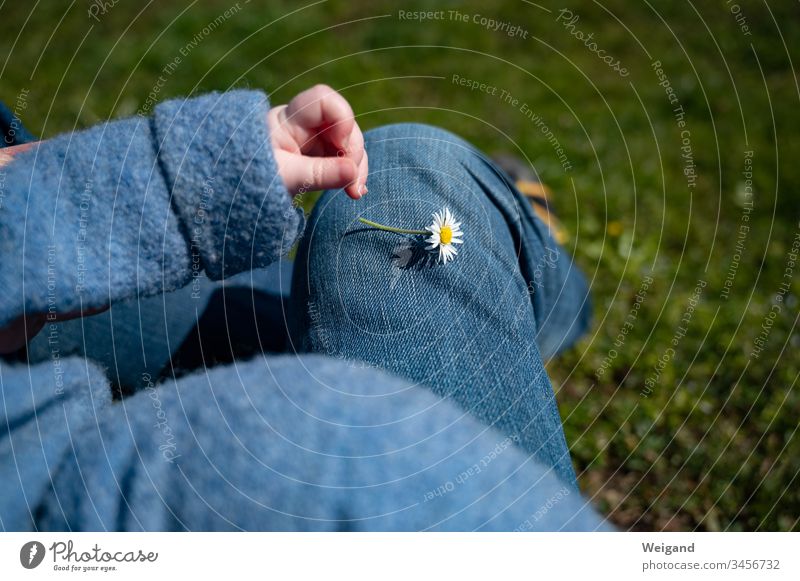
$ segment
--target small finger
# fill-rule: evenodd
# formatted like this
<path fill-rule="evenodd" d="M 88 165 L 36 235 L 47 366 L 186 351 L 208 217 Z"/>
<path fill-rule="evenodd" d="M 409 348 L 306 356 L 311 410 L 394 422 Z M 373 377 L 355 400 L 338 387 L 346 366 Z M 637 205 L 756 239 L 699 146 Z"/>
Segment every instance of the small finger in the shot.
<path fill-rule="evenodd" d="M 367 193 L 367 187 L 366 185 L 368 173 L 368 157 L 365 150 L 358 168 L 358 174 L 354 182 L 345 189 L 346 193 L 353 199 L 358 199 Z"/>
<path fill-rule="evenodd" d="M 296 133 L 297 142 L 304 143 L 323 132 L 337 148 L 346 150 L 348 146 L 348 138 L 353 131 L 354 115 L 351 107 L 344 97 L 326 85 L 316 85 L 293 98 L 287 106 L 286 115 L 290 125 Z"/>
<path fill-rule="evenodd" d="M 347 156 L 351 158 L 357 166 L 361 166 L 362 159 L 365 154 L 364 139 L 363 135 L 357 122 L 354 121 L 352 131 L 348 139 L 348 147 L 345 152 Z"/>
<path fill-rule="evenodd" d="M 358 168 L 348 157 L 310 157 L 280 152 L 279 165 L 286 169 L 281 172 L 286 188 L 293 194 L 302 191 L 343 188 L 355 180 L 358 174 Z"/>

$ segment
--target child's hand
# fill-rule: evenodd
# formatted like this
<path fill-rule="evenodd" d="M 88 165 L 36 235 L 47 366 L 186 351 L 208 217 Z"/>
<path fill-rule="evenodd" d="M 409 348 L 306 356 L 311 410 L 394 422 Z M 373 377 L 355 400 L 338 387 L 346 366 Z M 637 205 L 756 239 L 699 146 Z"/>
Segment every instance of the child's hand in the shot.
<path fill-rule="evenodd" d="M 368 162 L 363 136 L 349 104 L 339 93 L 324 85 L 317 85 L 293 98 L 287 105 L 273 107 L 268 114 L 268 121 L 274 153 L 284 184 L 292 195 L 302 192 L 315 190 L 343 188 L 352 199 L 359 199 L 366 191 L 366 182 L 368 171 Z"/>

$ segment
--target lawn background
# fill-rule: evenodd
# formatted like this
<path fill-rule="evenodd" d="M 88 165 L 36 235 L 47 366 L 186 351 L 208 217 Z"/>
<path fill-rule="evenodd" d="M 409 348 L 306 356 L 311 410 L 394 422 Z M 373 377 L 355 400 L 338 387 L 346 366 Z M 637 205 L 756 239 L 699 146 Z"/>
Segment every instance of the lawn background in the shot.
<path fill-rule="evenodd" d="M 797 299 L 800 263 L 790 268 L 792 242 L 800 234 L 799 89 L 792 63 L 800 63 L 800 20 L 797 1 L 763 3 L 752 1 L 570 2 L 546 5 L 527 2 L 301 2 L 226 0 L 106 3 L 105 14 L 94 4 L 97 21 L 88 16 L 89 2 L 5 2 L 0 3 L 0 99 L 18 112 L 30 130 L 44 137 L 152 108 L 147 98 L 164 75 L 156 100 L 236 86 L 265 88 L 277 104 L 314 83 L 329 83 L 351 102 L 363 129 L 403 120 L 444 126 L 489 151 L 525 152 L 554 193 L 553 200 L 571 236 L 567 245 L 591 280 L 596 313 L 593 330 L 577 347 L 549 365 L 582 489 L 620 527 L 653 530 L 799 530 L 800 472 Z M 652 63 L 659 60 L 683 108 L 697 177 L 691 189 L 684 171 L 681 131 Z M 572 165 L 565 172 L 550 141 L 519 109 L 498 98 L 502 89 L 529 105 L 550 128 Z M 580 29 L 630 72 L 623 78 L 571 33 Z M 490 30 L 472 19 L 476 14 L 520 26 L 527 39 Z M 445 10 L 445 19 L 425 22 L 400 19 L 398 10 Z M 473 91 L 452 82 L 454 73 L 498 88 L 496 96 Z M 683 338 L 678 331 L 699 280 L 705 282 Z M 746 209 L 745 151 L 752 151 L 752 213 Z M 571 30 L 556 18 L 563 7 L 580 17 Z M 629 317 L 648 277 L 652 279 L 634 319 Z M 754 340 L 767 333 L 763 353 L 753 357 Z M 450 20 L 446 11 L 458 9 L 469 21 Z M 178 55 L 182 62 L 168 75 L 163 68 Z M 647 381 L 658 375 L 649 395 L 642 395 Z"/>

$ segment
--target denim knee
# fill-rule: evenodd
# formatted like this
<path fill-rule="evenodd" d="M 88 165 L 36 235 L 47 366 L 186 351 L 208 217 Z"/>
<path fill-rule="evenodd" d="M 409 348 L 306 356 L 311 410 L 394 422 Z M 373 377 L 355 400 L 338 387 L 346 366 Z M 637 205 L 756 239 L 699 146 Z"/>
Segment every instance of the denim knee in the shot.
<path fill-rule="evenodd" d="M 369 193 L 357 202 L 346 197 L 342 191 L 326 191 L 314 207 L 296 257 L 290 306 L 291 349 L 325 354 L 337 358 L 362 360 L 429 388 L 439 397 L 450 398 L 488 425 L 497 427 L 569 482 L 574 480 L 553 395 L 536 346 L 536 307 L 528 287 L 536 260 L 545 250 L 538 233 L 525 232 L 532 219 L 527 204 L 482 155 L 463 140 L 443 130 L 423 125 L 406 124 L 383 127 L 368 134 L 367 146 L 370 157 Z M 432 215 L 446 206 L 463 226 L 464 235 L 455 260 L 443 265 L 424 250 L 424 237 L 366 228 L 359 218 L 404 229 L 421 230 L 432 224 Z"/>
<path fill-rule="evenodd" d="M 473 193 L 475 202 L 484 204 L 485 215 L 493 214 L 506 224 L 514 244 L 506 246 L 515 252 L 519 260 L 518 270 L 525 279 L 532 296 L 538 324 L 537 340 L 543 357 L 547 359 L 570 347 L 589 329 L 591 322 L 591 304 L 586 280 L 560 245 L 550 236 L 549 229 L 531 210 L 529 204 L 510 182 L 510 178 L 479 150 L 462 138 L 442 128 L 419 123 L 402 123 L 383 126 L 367 132 L 365 139 L 368 149 L 383 145 L 370 158 L 370 165 L 380 172 L 386 163 L 401 160 L 407 171 L 416 172 L 421 181 L 432 172 L 450 171 L 454 179 L 465 186 L 460 189 L 442 188 L 433 193 L 441 205 L 458 207 L 463 201 L 463 192 L 468 189 Z M 513 261 L 504 261 L 504 266 L 515 268 Z"/>
<path fill-rule="evenodd" d="M 385 194 L 385 182 L 380 177 L 388 171 L 400 172 L 404 180 L 392 180 L 394 199 L 407 198 L 410 193 L 420 194 L 417 200 L 429 202 L 429 207 L 439 209 L 446 206 L 463 217 L 479 207 L 482 224 L 497 226 L 511 230 L 516 254 L 520 252 L 520 245 L 525 241 L 520 239 L 519 231 L 528 228 L 537 228 L 542 225 L 533 226 L 537 219 L 524 198 L 516 190 L 509 177 L 476 147 L 458 135 L 439 127 L 417 123 L 401 123 L 382 126 L 365 133 L 365 144 L 369 154 L 371 183 L 381 189 L 379 195 Z M 495 228 L 494 233 L 499 234 L 501 229 Z M 365 196 L 364 201 L 370 204 L 369 198 Z"/>
<path fill-rule="evenodd" d="M 422 123 L 407 122 L 384 125 L 365 131 L 364 137 L 367 144 L 379 141 L 395 139 L 421 139 L 461 146 L 465 152 L 477 152 L 474 146 L 459 136 L 447 130 L 437 126 Z M 424 164 L 426 160 L 426 156 L 420 154 L 419 159 Z"/>
<path fill-rule="evenodd" d="M 370 154 L 370 170 L 382 171 L 387 161 L 401 162 L 409 170 L 417 169 L 421 172 L 433 170 L 439 172 L 446 168 L 457 168 L 461 170 L 474 163 L 493 167 L 483 154 L 471 144 L 456 134 L 436 126 L 419 123 L 398 123 L 378 127 L 365 132 L 365 145 Z M 375 151 L 379 144 L 383 147 Z"/>

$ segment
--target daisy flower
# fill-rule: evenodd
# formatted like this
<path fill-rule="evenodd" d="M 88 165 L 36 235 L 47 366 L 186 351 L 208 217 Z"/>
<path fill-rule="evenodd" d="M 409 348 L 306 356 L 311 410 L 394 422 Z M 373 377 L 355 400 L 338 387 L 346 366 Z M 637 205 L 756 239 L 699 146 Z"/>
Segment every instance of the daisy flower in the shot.
<path fill-rule="evenodd" d="M 441 212 L 434 213 L 433 218 L 433 223 L 426 228 L 430 234 L 426 241 L 429 243 L 428 249 L 435 252 L 438 248 L 438 260 L 444 264 L 453 259 L 457 254 L 457 250 L 454 245 L 463 243 L 462 237 L 461 223 L 455 221 L 454 217 L 446 206 Z"/>
<path fill-rule="evenodd" d="M 386 226 L 364 218 L 359 218 L 359 221 L 374 228 L 395 233 L 427 236 L 425 241 L 429 244 L 425 249 L 438 255 L 438 261 L 443 264 L 454 259 L 457 254 L 456 244 L 463 244 L 461 223 L 456 221 L 449 209 L 446 207 L 432 215 L 433 223 L 424 230 L 415 230 Z"/>

